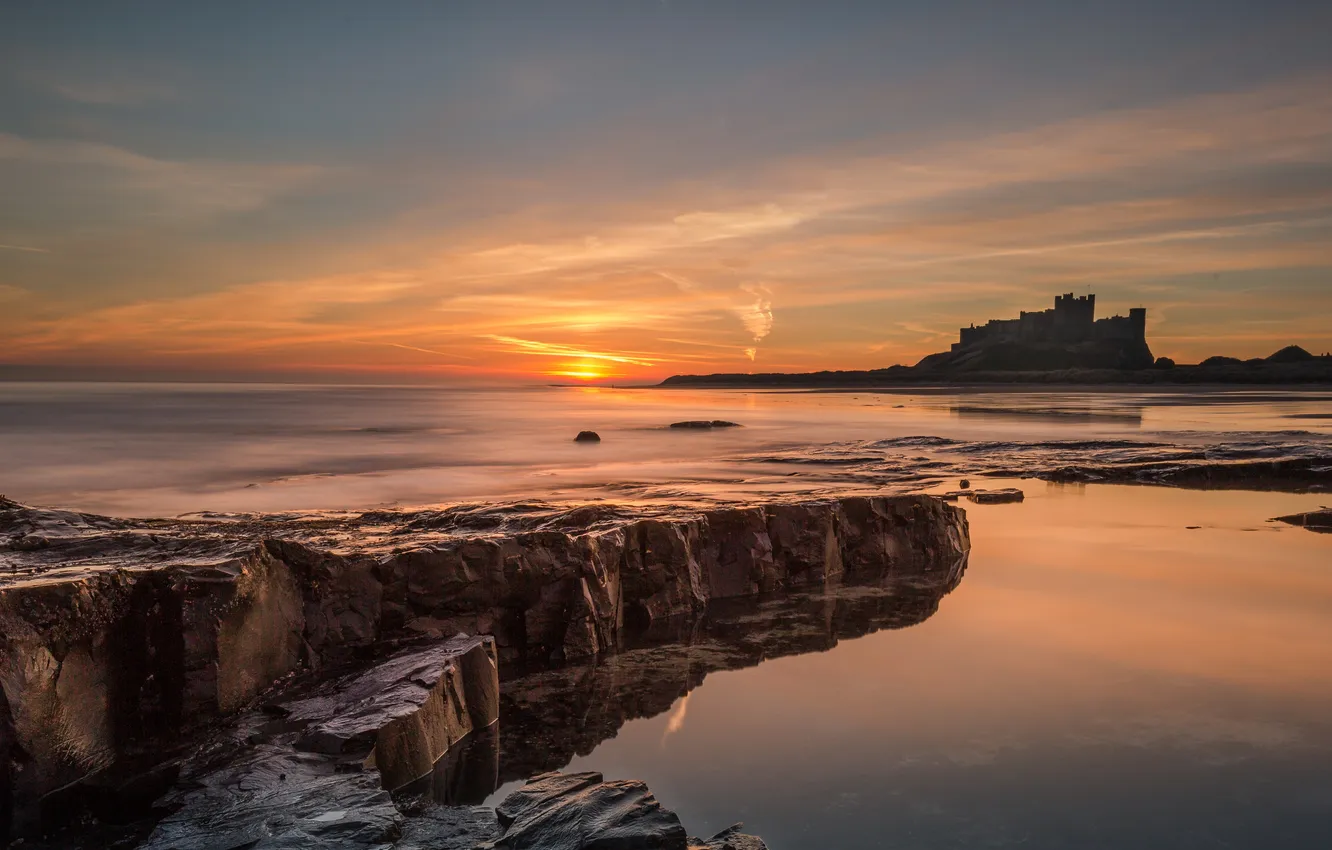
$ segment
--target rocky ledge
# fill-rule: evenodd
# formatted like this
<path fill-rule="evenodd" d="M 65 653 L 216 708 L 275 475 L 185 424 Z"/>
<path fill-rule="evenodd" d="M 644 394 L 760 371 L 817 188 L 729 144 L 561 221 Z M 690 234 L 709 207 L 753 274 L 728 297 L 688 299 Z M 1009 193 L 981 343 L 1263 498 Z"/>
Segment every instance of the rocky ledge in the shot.
<path fill-rule="evenodd" d="M 964 513 L 925 495 L 743 506 L 698 512 L 522 504 L 347 515 L 234 516 L 135 521 L 27 507 L 0 499 L 0 820 L 11 835 L 40 831 L 74 798 L 153 799 L 164 790 L 177 813 L 157 833 L 191 822 L 191 811 L 236 811 L 235 806 L 202 805 L 203 799 L 273 772 L 287 793 L 264 800 L 298 832 L 378 828 L 317 818 L 389 805 L 387 792 L 421 776 L 422 768 L 493 724 L 495 664 L 565 661 L 614 652 L 630 637 L 698 613 L 714 601 L 821 588 L 848 578 L 958 560 L 970 548 Z M 227 719 L 218 761 L 200 756 L 198 738 Z M 332 786 L 366 804 L 328 809 Z M 267 846 L 241 843 L 178 846 Z"/>
<path fill-rule="evenodd" d="M 1324 533 L 1332 533 L 1332 509 L 1321 507 L 1320 509 L 1292 515 L 1277 517 L 1272 520 L 1303 527 L 1312 531 Z"/>

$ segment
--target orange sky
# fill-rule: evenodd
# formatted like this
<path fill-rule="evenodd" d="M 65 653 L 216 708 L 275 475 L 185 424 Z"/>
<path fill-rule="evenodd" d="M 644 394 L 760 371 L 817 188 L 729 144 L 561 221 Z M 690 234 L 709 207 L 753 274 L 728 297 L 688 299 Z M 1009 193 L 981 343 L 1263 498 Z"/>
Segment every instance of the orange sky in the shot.
<path fill-rule="evenodd" d="M 66 33 L 19 20 L 30 31 L 0 84 L 0 180 L 15 188 L 0 204 L 0 361 L 12 375 L 58 367 L 135 375 L 146 370 L 262 378 L 299 374 L 344 379 L 645 381 L 677 373 L 880 368 L 947 348 L 961 325 L 1048 307 L 1057 292 L 1096 292 L 1101 316 L 1146 305 L 1152 351 L 1187 363 L 1215 353 L 1260 357 L 1292 342 L 1322 353 L 1332 342 L 1332 68 L 1292 60 L 1247 75 L 1219 63 L 1202 85 L 1132 45 L 1146 22 L 1125 22 L 1125 45 L 1087 59 L 1049 58 L 1038 85 L 994 58 L 943 49 L 939 60 L 916 59 L 921 77 L 882 67 L 870 47 L 845 47 L 865 68 L 813 67 L 796 54 L 750 56 L 798 32 L 774 29 L 762 41 L 713 43 L 697 20 L 678 37 L 700 43 L 695 75 L 613 49 L 613 40 L 549 51 L 518 40 L 500 73 L 466 57 L 438 70 L 437 88 L 380 80 L 367 92 L 353 73 L 335 87 L 348 114 L 325 117 L 316 85 L 291 71 L 242 86 L 230 61 L 209 65 L 207 51 L 144 60 L 64 43 Z M 834 20 L 808 43 L 809 56 L 829 56 L 815 42 L 850 37 Z M 432 54 L 402 48 L 382 73 L 389 76 Z M 1125 76 L 1141 60 L 1161 73 L 1140 86 Z M 474 37 L 516 37 L 509 20 Z M 745 61 L 749 75 L 720 66 Z"/>

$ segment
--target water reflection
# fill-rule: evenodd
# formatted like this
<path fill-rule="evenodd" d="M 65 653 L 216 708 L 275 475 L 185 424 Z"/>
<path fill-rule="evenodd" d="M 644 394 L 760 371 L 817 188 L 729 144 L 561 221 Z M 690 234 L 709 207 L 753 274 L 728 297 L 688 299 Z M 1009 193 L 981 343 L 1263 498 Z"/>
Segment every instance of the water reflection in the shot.
<path fill-rule="evenodd" d="M 1053 848 L 1327 848 L 1332 841 L 1332 539 L 1264 519 L 1318 506 L 1319 497 L 1100 485 L 1060 486 L 1028 481 L 1023 505 L 968 506 L 974 547 L 965 573 L 886 577 L 882 583 L 793 600 L 732 607 L 599 663 L 531 673 L 505 683 L 499 797 L 524 776 L 550 769 L 601 770 L 610 778 L 641 778 L 697 832 L 716 831 L 739 819 L 777 850 L 994 847 Z"/>

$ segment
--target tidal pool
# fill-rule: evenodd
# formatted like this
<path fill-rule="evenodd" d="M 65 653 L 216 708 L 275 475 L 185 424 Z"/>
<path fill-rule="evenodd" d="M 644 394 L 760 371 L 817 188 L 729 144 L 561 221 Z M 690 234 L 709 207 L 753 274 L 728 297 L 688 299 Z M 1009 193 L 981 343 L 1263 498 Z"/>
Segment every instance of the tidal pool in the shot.
<path fill-rule="evenodd" d="M 543 739 L 553 752 L 533 753 L 530 739 L 504 745 L 500 773 L 510 781 L 489 797 L 493 803 L 515 787 L 522 772 L 561 766 L 642 780 L 697 833 L 712 833 L 740 819 L 775 850 L 827 848 L 1204 848 L 1326 848 L 1332 845 L 1332 536 L 1266 522 L 1267 517 L 1316 507 L 1320 497 L 1108 485 L 1073 486 L 1027 481 L 986 481 L 1025 488 L 1024 504 L 967 506 L 974 548 L 960 581 L 935 585 L 937 610 L 908 587 L 874 603 L 877 631 L 861 636 L 846 616 L 829 614 L 823 643 L 809 637 L 811 601 L 747 614 L 752 667 L 718 671 L 707 649 L 697 649 L 691 674 L 689 650 L 677 650 L 668 663 L 608 659 L 593 686 L 582 669 L 565 680 L 584 683 L 562 694 L 558 680 L 535 685 L 557 710 L 544 720 Z M 505 686 L 510 693 L 534 686 L 520 679 Z M 605 725 L 617 716 L 653 715 Z M 515 732 L 501 715 L 501 737 Z M 662 704 L 662 687 L 679 691 Z"/>

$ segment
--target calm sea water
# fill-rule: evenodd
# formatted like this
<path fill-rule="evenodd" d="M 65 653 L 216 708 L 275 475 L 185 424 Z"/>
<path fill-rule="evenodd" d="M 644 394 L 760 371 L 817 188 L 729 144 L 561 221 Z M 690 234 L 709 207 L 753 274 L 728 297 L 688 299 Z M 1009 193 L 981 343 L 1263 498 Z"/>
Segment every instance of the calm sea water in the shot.
<path fill-rule="evenodd" d="M 1332 503 L 1330 496 L 1104 485 L 1057 485 L 1024 479 L 1022 505 L 967 506 L 974 548 L 963 580 L 922 624 L 842 641 L 830 651 L 768 660 L 748 669 L 714 673 L 659 715 L 630 722 L 568 767 L 645 780 L 694 833 L 712 833 L 740 819 L 775 850 L 830 848 L 1332 848 L 1332 536 L 1267 522 L 1267 518 Z M 927 442 L 888 462 L 876 446 L 917 435 L 988 441 L 997 453 L 1043 441 L 1138 441 L 1177 446 L 1270 445 L 1294 452 L 1332 439 L 1332 393 L 759 393 L 545 389 L 496 391 L 372 388 L 0 384 L 0 490 L 21 501 L 122 514 L 358 508 L 496 498 L 706 500 L 864 488 L 874 482 L 852 473 L 870 464 L 929 469 L 935 452 Z M 672 420 L 734 419 L 743 429 L 686 434 L 665 428 Z M 574 445 L 571 437 L 585 427 L 602 433 L 600 445 Z M 911 485 L 937 491 L 957 484 L 925 475 Z"/>
<path fill-rule="evenodd" d="M 1244 437 L 1264 443 L 1332 446 L 1332 391 L 1173 393 L 817 393 L 546 388 L 495 391 L 376 387 L 0 383 L 0 492 L 24 502 L 122 515 L 169 515 L 197 511 L 345 510 L 504 498 L 643 500 L 726 499 L 765 494 L 809 494 L 886 485 L 884 479 L 850 474 L 864 443 L 918 435 L 989 441 L 1145 440 L 1187 445 L 1216 444 Z M 671 431 L 671 421 L 725 418 L 745 427 L 709 432 Z M 896 466 L 916 468 L 931 454 L 927 446 L 896 452 Z M 583 428 L 600 432 L 601 444 L 574 444 L 571 439 Z"/>

